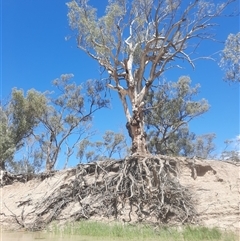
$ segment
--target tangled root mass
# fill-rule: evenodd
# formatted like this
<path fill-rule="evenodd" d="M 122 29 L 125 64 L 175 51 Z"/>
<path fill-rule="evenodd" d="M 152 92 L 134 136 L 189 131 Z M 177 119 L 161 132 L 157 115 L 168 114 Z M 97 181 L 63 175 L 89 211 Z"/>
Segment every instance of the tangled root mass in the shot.
<path fill-rule="evenodd" d="M 188 223 L 194 221 L 196 217 L 196 213 L 194 209 L 194 205 L 190 191 L 181 185 L 178 178 L 178 166 L 177 159 L 164 156 L 149 156 L 144 157 L 136 156 L 132 156 L 120 161 L 115 161 L 109 160 L 78 165 L 73 171 L 74 178 L 72 178 L 70 182 L 60 186 L 61 192 L 57 189 L 40 204 L 36 209 L 37 216 L 29 227 L 33 230 L 41 229 L 54 220 L 58 219 L 63 209 L 73 202 L 80 204 L 78 210 L 71 214 L 71 220 L 76 221 L 80 219 L 88 219 L 92 217 L 99 217 L 130 222 L 172 223 Z M 22 224 L 24 225 L 23 219 Z"/>

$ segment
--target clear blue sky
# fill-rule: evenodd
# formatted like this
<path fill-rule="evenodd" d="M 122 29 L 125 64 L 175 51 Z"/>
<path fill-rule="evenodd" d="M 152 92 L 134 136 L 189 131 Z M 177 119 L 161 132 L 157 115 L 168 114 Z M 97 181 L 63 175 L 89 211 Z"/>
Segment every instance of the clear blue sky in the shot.
<path fill-rule="evenodd" d="M 68 25 L 66 0 L 2 0 L 1 5 L 1 85 L 0 89 L 1 93 L 1 99 L 4 100 L 10 93 L 13 87 L 21 88 L 25 90 L 33 88 L 40 91 L 53 90 L 51 83 L 52 80 L 66 73 L 73 73 L 75 82 L 80 83 L 88 79 L 99 78 L 99 69 L 97 64 L 84 53 L 77 49 L 75 39 L 66 40 L 64 38 L 72 34 Z M 165 75 L 169 80 L 176 80 L 182 75 L 188 75 L 192 80 L 193 85 L 197 83 L 201 83 L 201 86 L 199 98 L 206 98 L 211 106 L 209 112 L 198 118 L 193 121 L 190 126 L 192 131 L 197 134 L 216 133 L 217 137 L 215 141 L 218 152 L 224 148 L 223 140 L 235 138 L 239 133 L 239 84 L 230 85 L 222 80 L 223 74 L 217 62 L 202 60 L 196 61 L 196 69 L 187 68 L 182 70 L 173 70 Z M 104 110 L 95 115 L 95 128 L 103 132 L 108 129 L 115 130 L 124 129 L 126 121 L 120 102 L 113 93 L 112 109 L 108 110 Z M 222 41 L 226 39 L 229 33 L 237 33 L 239 30 L 239 18 L 230 18 L 218 19 L 219 27 L 216 27 L 217 38 Z M 198 51 L 199 56 L 213 53 L 222 49 L 224 44 L 215 42 L 205 42 Z M 91 0 L 90 2 L 97 8 L 102 9 L 107 0 Z M 239 3 L 235 3 L 235 7 L 239 8 Z"/>

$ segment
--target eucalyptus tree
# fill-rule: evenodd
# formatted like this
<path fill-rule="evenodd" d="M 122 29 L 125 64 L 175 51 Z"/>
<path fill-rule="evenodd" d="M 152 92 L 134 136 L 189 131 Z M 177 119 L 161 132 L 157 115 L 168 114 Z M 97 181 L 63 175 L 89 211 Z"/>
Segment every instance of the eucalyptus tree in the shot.
<path fill-rule="evenodd" d="M 24 139 L 24 141 L 25 145 L 17 152 L 17 154 L 12 160 L 10 159 L 7 166 L 9 171 L 12 173 L 17 174 L 26 174 L 26 175 L 39 173 L 43 168 L 44 166 L 45 160 L 41 159 L 44 157 L 39 149 L 38 140 L 36 140 L 34 135 L 30 135 L 30 136 Z"/>
<path fill-rule="evenodd" d="M 223 69 L 225 72 L 225 78 L 223 78 L 227 81 L 236 82 L 240 82 L 240 32 L 236 33 L 238 34 L 229 34 L 229 35 L 225 43 L 225 46 L 222 52 L 221 61 L 220 60 L 220 65 Z"/>
<path fill-rule="evenodd" d="M 54 80 L 53 83 L 58 91 L 50 96 L 48 105 L 45 112 L 39 119 L 44 130 L 36 135 L 40 145 L 42 157 L 41 158 L 46 160 L 46 164 L 45 168 L 47 172 L 52 171 L 58 159 L 60 152 L 63 151 L 63 146 L 64 144 L 66 149 L 65 154 L 65 158 L 68 160 L 73 153 L 75 147 L 82 138 L 87 135 L 91 122 L 93 113 L 100 109 L 108 106 L 108 100 L 102 97 L 102 92 L 104 89 L 103 83 L 101 82 L 90 80 L 83 85 L 77 85 L 73 82 L 71 82 L 72 74 L 65 74 L 60 76 L 60 78 Z"/>
<path fill-rule="evenodd" d="M 39 124 L 39 118 L 44 112 L 46 108 L 47 104 L 47 100 L 45 94 L 32 89 L 28 91 L 25 98 L 23 90 L 13 89 L 11 94 L 11 98 L 9 102 L 5 105 L 1 105 L 0 110 L 0 169 L 4 170 L 7 164 L 11 164 L 15 153 L 21 148 L 25 145 L 25 140 L 33 134 L 34 130 Z"/>
<path fill-rule="evenodd" d="M 224 151 L 221 153 L 220 158 L 222 160 L 236 162 L 240 162 L 240 137 L 239 134 L 236 138 L 228 140 L 225 141 L 225 146 L 226 144 Z"/>
<path fill-rule="evenodd" d="M 123 133 L 117 133 L 108 130 L 108 131 L 105 132 L 103 136 L 103 141 L 96 142 L 96 146 L 101 153 L 102 156 L 106 156 L 109 159 L 114 158 L 114 155 L 118 155 L 116 156 L 120 159 L 124 157 L 124 154 L 126 157 L 127 151 L 127 145 L 125 137 Z"/>
<path fill-rule="evenodd" d="M 13 138 L 11 138 L 11 135 L 9 131 L 10 125 L 8 116 L 7 111 L 2 108 L 2 106 L 1 105 L 0 112 L 0 170 L 5 170 L 6 166 L 6 162 L 10 160 L 13 156 L 16 149 L 15 146 Z"/>
<path fill-rule="evenodd" d="M 202 40 L 212 39 L 213 37 L 209 30 L 215 25 L 213 19 L 222 15 L 227 6 L 237 0 L 227 0 L 222 3 L 213 3 L 212 1 L 196 0 L 189 2 L 182 0 L 110 0 L 106 8 L 105 15 L 99 17 L 95 8 L 89 5 L 87 0 L 73 0 L 67 3 L 69 23 L 72 29 L 76 31 L 77 46 L 107 70 L 109 76 L 107 86 L 117 92 L 122 103 L 127 121 L 126 127 L 132 140 L 132 153 L 145 154 L 148 152 L 146 146 L 146 137 L 144 131 L 144 113 L 145 104 L 144 100 L 150 88 L 155 80 L 163 75 L 164 72 L 180 65 L 185 61 L 194 66 L 191 54 Z"/>
<path fill-rule="evenodd" d="M 190 86 L 191 82 L 190 78 L 186 76 L 181 76 L 177 82 L 166 82 L 155 88 L 152 87 L 146 99 L 147 105 L 146 103 L 147 110 L 144 114 L 147 127 L 147 133 L 148 147 L 150 152 L 155 154 L 178 155 L 191 155 L 193 152 L 193 144 L 197 136 L 190 132 L 189 134 L 188 124 L 192 119 L 205 113 L 209 108 L 208 102 L 204 99 L 196 101 L 196 96 L 199 92 L 200 84 L 193 87 Z"/>
<path fill-rule="evenodd" d="M 128 152 L 128 148 L 124 134 L 120 132 L 118 133 L 108 130 L 107 130 L 102 137 L 102 140 L 100 140 L 93 142 L 87 139 L 84 139 L 79 142 L 78 149 L 78 153 L 77 155 L 81 162 L 85 161 L 90 162 L 102 160 L 107 159 L 112 159 L 116 158 L 120 159 L 124 158 L 127 154 Z"/>

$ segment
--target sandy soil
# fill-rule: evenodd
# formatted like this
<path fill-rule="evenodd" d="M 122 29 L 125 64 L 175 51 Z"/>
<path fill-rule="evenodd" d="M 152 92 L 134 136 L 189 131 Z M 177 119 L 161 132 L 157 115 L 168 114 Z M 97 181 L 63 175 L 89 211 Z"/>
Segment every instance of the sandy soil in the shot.
<path fill-rule="evenodd" d="M 199 224 L 209 227 L 218 227 L 225 230 L 236 230 L 240 231 L 240 166 L 232 163 L 223 162 L 211 160 L 190 160 L 183 158 L 178 158 L 179 166 L 179 179 L 182 184 L 190 189 L 196 203 L 196 208 L 198 215 Z M 44 180 L 34 179 L 25 183 L 16 182 L 12 184 L 0 188 L 1 205 L 0 216 L 0 225 L 6 229 L 15 229 L 20 227 L 23 220 L 25 225 L 32 222 L 38 215 L 36 206 L 39 213 L 42 206 L 43 209 L 44 200 L 57 191 L 61 195 L 61 190 L 65 185 L 73 180 L 74 176 L 72 169 L 67 169 L 56 173 L 55 175 Z M 63 208 L 58 218 L 59 221 L 68 220 L 78 209 L 79 203 L 71 203 Z"/>

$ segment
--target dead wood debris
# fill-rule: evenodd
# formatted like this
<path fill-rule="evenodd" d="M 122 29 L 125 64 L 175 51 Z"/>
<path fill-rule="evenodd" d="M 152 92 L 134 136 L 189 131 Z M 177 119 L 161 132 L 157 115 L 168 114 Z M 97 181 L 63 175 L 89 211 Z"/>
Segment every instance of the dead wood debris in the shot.
<path fill-rule="evenodd" d="M 54 175 L 56 172 L 57 171 L 53 171 L 45 173 L 35 174 L 31 173 L 21 174 L 13 174 L 9 172 L 5 171 L 1 171 L 0 176 L 0 187 L 6 186 L 7 185 L 11 185 L 15 182 L 20 182 L 25 183 L 35 178 L 39 178 L 42 181 L 47 178 L 54 176 Z"/>
<path fill-rule="evenodd" d="M 2 187 L 6 185 L 10 185 L 14 183 L 15 182 L 22 182 L 24 183 L 31 179 L 30 175 L 22 174 L 13 174 L 9 172 L 5 171 L 2 171 L 1 169 L 0 180 L 0 187 Z"/>
<path fill-rule="evenodd" d="M 27 225 L 26 229 L 37 230 L 42 229 L 52 221 L 60 219 L 62 210 L 73 202 L 78 203 L 80 208 L 74 213 L 70 215 L 73 222 L 82 219 L 88 219 L 95 216 L 115 219 L 127 222 L 142 222 L 165 223 L 182 223 L 195 222 L 197 215 L 195 211 L 191 193 L 179 183 L 178 174 L 178 163 L 177 159 L 164 156 L 154 156 L 150 155 L 146 157 L 132 156 L 120 161 L 104 161 L 78 165 L 73 173 L 74 177 L 67 183 L 63 184 L 37 206 L 35 211 L 36 217 L 31 225 Z M 23 221 L 20 225 L 24 225 Z"/>

